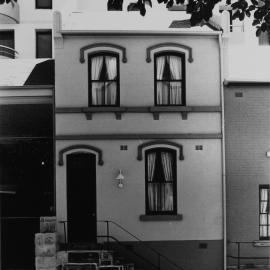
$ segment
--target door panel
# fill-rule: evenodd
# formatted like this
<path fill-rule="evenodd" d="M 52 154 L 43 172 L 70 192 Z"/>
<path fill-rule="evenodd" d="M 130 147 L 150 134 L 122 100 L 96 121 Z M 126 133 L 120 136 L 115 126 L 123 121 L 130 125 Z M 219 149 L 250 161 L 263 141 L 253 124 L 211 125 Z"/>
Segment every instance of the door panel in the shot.
<path fill-rule="evenodd" d="M 86 153 L 75 153 L 67 156 L 67 205 L 68 227 L 68 242 L 73 243 L 86 242 L 90 243 L 96 242 L 96 158 L 94 154 Z"/>

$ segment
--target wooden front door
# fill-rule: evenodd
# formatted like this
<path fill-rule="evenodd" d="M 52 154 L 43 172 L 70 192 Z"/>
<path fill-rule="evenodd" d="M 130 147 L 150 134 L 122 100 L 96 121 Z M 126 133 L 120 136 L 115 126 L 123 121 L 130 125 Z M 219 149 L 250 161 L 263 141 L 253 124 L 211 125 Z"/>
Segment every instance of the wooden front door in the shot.
<path fill-rule="evenodd" d="M 86 153 L 75 153 L 67 155 L 67 204 L 68 234 L 68 243 L 95 243 L 96 241 L 96 166 L 96 157 L 94 154 Z"/>

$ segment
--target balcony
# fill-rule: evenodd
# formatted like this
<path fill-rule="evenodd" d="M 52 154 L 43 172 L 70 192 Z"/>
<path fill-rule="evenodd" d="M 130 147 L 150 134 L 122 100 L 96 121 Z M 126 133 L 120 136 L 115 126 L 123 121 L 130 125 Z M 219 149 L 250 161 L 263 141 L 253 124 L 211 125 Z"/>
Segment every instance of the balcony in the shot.
<path fill-rule="evenodd" d="M 5 59 L 10 58 L 12 59 L 17 58 L 18 54 L 19 53 L 15 50 L 13 48 L 2 45 L 0 45 L 0 59 Z"/>
<path fill-rule="evenodd" d="M 0 4 L 0 24 L 10 24 L 19 23 L 20 17 L 19 7 L 18 3 L 17 3 L 12 0 L 8 3 Z"/>

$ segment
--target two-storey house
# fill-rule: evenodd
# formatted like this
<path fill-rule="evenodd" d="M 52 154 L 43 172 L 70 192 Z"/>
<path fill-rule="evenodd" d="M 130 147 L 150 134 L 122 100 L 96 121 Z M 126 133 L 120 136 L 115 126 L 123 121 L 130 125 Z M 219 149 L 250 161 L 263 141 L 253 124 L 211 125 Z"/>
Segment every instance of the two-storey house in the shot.
<path fill-rule="evenodd" d="M 223 97 L 221 33 L 206 26 L 195 28 L 169 28 L 171 21 L 164 22 L 161 15 L 143 18 L 138 14 L 123 15 L 116 13 L 107 14 L 104 21 L 102 13 L 81 12 L 55 13 L 55 158 L 56 210 L 57 220 L 61 222 L 58 228 L 62 241 L 77 242 L 105 241 L 101 235 L 115 238 L 128 243 L 132 249 L 156 262 L 127 231 L 140 239 L 184 269 L 223 269 L 224 259 L 224 180 Z M 170 269 L 171 264 L 161 258 L 162 269 Z"/>

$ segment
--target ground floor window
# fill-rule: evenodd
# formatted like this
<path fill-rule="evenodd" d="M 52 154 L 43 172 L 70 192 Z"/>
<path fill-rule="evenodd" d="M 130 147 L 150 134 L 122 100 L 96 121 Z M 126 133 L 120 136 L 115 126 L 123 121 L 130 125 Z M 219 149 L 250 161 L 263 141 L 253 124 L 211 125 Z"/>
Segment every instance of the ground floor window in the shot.
<path fill-rule="evenodd" d="M 260 240 L 270 240 L 270 209 L 269 205 L 270 199 L 270 185 L 260 185 L 259 188 L 259 236 Z"/>
<path fill-rule="evenodd" d="M 176 214 L 177 211 L 176 206 L 176 151 L 171 149 L 165 148 L 154 148 L 146 151 L 146 214 Z"/>

